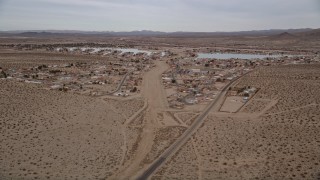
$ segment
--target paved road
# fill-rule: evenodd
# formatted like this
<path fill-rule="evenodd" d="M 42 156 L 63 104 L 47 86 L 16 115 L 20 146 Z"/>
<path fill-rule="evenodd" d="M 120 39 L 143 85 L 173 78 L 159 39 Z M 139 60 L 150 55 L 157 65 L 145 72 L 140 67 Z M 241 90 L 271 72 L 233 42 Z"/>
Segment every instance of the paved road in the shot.
<path fill-rule="evenodd" d="M 167 159 L 181 148 L 183 144 L 185 144 L 193 134 L 202 124 L 205 119 L 205 118 L 214 106 L 219 102 L 220 98 L 224 97 L 225 94 L 230 86 L 237 80 L 242 76 L 239 77 L 233 80 L 227 85 L 226 85 L 218 95 L 213 102 L 210 103 L 203 113 L 200 114 L 195 121 L 190 127 L 190 128 L 185 131 L 180 138 L 175 141 L 162 155 L 151 164 L 149 168 L 144 171 L 141 176 L 136 179 L 141 180 L 145 180 L 149 178 Z"/>

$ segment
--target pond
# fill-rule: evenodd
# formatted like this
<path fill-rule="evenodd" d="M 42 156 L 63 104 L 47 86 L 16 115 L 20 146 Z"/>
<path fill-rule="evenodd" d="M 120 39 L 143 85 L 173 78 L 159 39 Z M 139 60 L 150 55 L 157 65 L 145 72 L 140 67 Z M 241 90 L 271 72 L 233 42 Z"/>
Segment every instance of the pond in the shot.
<path fill-rule="evenodd" d="M 277 58 L 285 56 L 286 55 L 270 55 L 252 54 L 241 54 L 223 53 L 198 53 L 197 59 L 233 59 L 231 58 L 238 59 L 258 59 L 273 58 Z"/>

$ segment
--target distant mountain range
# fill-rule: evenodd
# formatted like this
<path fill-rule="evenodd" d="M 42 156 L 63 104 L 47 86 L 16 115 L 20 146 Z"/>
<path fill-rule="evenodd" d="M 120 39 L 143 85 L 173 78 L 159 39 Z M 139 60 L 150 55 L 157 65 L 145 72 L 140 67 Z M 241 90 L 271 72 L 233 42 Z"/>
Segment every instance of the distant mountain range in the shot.
<path fill-rule="evenodd" d="M 313 36 L 319 36 L 320 29 L 315 29 L 306 28 L 302 29 L 282 29 L 260 30 L 247 31 L 229 32 L 170 32 L 150 31 L 146 30 L 138 31 L 123 32 L 105 31 L 89 31 L 67 30 L 37 30 L 15 31 L 0 31 L 0 36 L 4 37 L 13 37 L 11 36 L 20 37 L 46 37 L 67 36 L 96 36 L 96 35 L 108 37 L 109 36 L 113 37 L 120 36 L 153 36 L 176 37 L 200 37 L 223 36 L 273 36 L 277 35 L 277 36 L 286 38 L 291 37 L 295 37 L 295 35 L 308 35 L 309 32 Z"/>

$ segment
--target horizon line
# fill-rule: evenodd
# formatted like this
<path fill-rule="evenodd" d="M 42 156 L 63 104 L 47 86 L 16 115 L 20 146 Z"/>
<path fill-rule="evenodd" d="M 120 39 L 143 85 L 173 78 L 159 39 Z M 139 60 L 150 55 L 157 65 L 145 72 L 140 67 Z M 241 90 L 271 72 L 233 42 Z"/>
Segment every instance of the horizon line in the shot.
<path fill-rule="evenodd" d="M 43 29 L 25 30 L 1 30 L 0 28 L 0 32 L 15 32 L 13 31 L 19 32 L 17 31 L 24 32 L 37 32 L 42 31 L 40 32 L 57 31 L 69 31 L 88 32 L 92 32 L 107 33 L 107 32 L 111 33 L 115 33 L 134 32 L 150 32 L 169 33 L 228 33 L 239 32 L 258 31 L 263 31 L 282 30 L 298 30 L 307 29 L 311 30 L 320 29 L 320 27 L 318 28 L 314 28 L 307 27 L 303 28 L 287 28 L 261 29 L 244 30 L 232 31 L 168 31 L 150 30 L 134 30 L 122 31 L 104 30 L 80 30 L 72 29 L 74 30 L 56 29 Z"/>

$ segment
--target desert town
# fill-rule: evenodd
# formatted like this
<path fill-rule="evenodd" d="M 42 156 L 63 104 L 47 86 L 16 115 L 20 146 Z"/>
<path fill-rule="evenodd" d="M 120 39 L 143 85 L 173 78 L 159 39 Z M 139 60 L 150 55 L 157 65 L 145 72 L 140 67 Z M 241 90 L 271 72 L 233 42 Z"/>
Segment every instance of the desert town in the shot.
<path fill-rule="evenodd" d="M 296 46 L 287 46 L 293 39 L 282 38 L 274 40 L 273 35 L 270 39 L 260 38 L 265 45 L 261 48 L 255 47 L 257 41 L 252 39 L 238 40 L 231 37 L 223 39 L 215 38 L 199 43 L 196 37 L 190 45 L 185 45 L 186 38 L 139 38 L 133 37 L 105 38 L 103 42 L 95 43 L 100 37 L 89 39 L 82 37 L 72 43 L 60 42 L 54 38 L 26 38 L 23 44 L 20 39 L 5 36 L 0 43 L 0 112 L 1 136 L 0 179 L 255 179 L 319 179 L 320 157 L 319 121 L 320 87 L 320 44 L 318 40 L 299 40 Z M 213 43 L 219 45 L 209 46 Z M 235 41 L 239 43 L 229 44 Z"/>
<path fill-rule="evenodd" d="M 109 95 L 125 97 L 139 94 L 144 72 L 147 72 L 155 66 L 154 60 L 166 61 L 170 68 L 162 74 L 162 79 L 170 107 L 180 109 L 184 108 L 185 105 L 202 104 L 206 104 L 214 99 L 214 96 L 230 81 L 247 73 L 260 66 L 266 66 L 313 63 L 317 61 L 316 56 L 306 54 L 297 56 L 291 55 L 283 55 L 285 52 L 272 52 L 282 56 L 275 57 L 266 55 L 265 59 L 255 58 L 251 59 L 233 58 L 230 59 L 202 58 L 197 57 L 195 53 L 190 53 L 191 49 L 180 52 L 178 50 L 175 54 L 168 50 L 160 52 L 154 52 L 129 48 L 123 49 L 119 48 L 115 49 L 110 48 L 70 47 L 55 48 L 44 46 L 21 45 L 14 47 L 15 49 L 25 51 L 55 51 L 63 54 L 96 55 L 104 57 L 113 60 L 103 61 L 62 63 L 58 64 L 44 64 L 32 67 L 24 68 L 1 68 L 2 78 L 11 79 L 20 82 L 39 84 L 44 85 L 45 89 L 65 91 L 91 96 L 100 96 Z M 213 52 L 226 53 L 230 53 L 230 50 L 224 51 L 219 50 Z M 193 49 L 192 52 L 199 52 L 199 50 Z M 255 51 L 255 53 L 261 53 L 261 52 Z"/>

